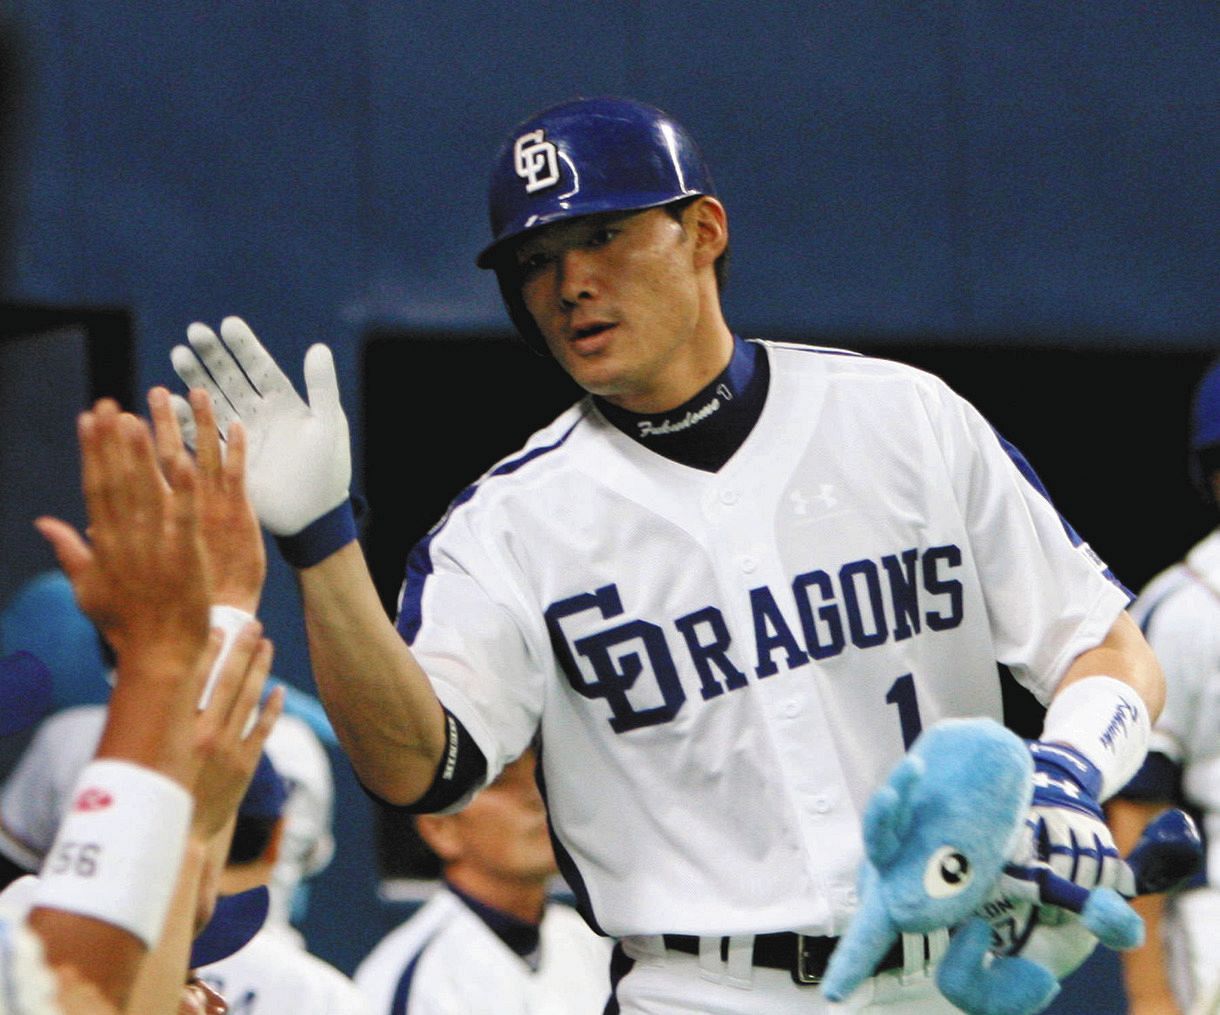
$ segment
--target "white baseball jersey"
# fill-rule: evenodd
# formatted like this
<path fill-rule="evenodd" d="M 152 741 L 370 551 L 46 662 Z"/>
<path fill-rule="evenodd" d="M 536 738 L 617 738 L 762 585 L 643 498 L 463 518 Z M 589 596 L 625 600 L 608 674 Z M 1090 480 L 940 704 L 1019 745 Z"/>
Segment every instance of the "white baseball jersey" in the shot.
<path fill-rule="evenodd" d="M 1204 812 L 1206 829 L 1211 846 L 1209 869 L 1220 870 L 1220 530 L 1215 531 L 1190 550 L 1185 559 L 1151 580 L 1132 607 L 1132 617 L 1141 625 L 1166 674 L 1166 704 L 1154 728 L 1150 749 L 1163 754 L 1183 768 L 1183 790 L 1188 803 Z"/>
<path fill-rule="evenodd" d="M 371 1003 L 372 1015 L 601 1015 L 609 996 L 610 942 L 593 934 L 573 909 L 558 903 L 548 904 L 541 925 L 536 969 L 507 946 L 482 919 L 449 890 L 435 893 L 415 914 L 381 940 L 355 970 L 354 981 Z"/>
<path fill-rule="evenodd" d="M 659 455 L 608 423 L 591 398 L 579 402 L 466 491 L 411 556 L 398 624 L 446 705 L 489 758 L 489 780 L 540 731 L 543 785 L 561 869 L 591 924 L 613 936 L 668 933 L 726 935 L 788 930 L 838 935 L 854 910 L 862 807 L 922 727 L 949 716 L 1003 716 L 997 661 L 1045 703 L 1075 655 L 1100 643 L 1130 597 L 1074 534 L 982 416 L 937 378 L 902 364 L 803 346 L 765 342 L 771 376 L 765 404 L 747 439 L 717 472 L 693 468 Z"/>
<path fill-rule="evenodd" d="M 241 949 L 225 959 L 198 969 L 196 974 L 226 999 L 230 1015 L 371 1015 L 371 1008 L 354 983 L 337 969 L 303 949 L 277 925 L 263 929 Z"/>
<path fill-rule="evenodd" d="M 57 829 L 69 805 L 81 771 L 93 759 L 105 724 L 106 705 L 84 705 L 61 710 L 43 721 L 0 791 L 0 816 L 5 832 L 0 838 L 0 851 L 27 870 L 37 871 L 53 843 Z"/>
<path fill-rule="evenodd" d="M 1162 927 L 1169 958 L 1170 979 L 1179 998 L 1186 1002 L 1205 990 L 1220 991 L 1220 935 L 1217 930 L 1220 908 L 1217 874 L 1220 870 L 1220 532 L 1216 530 L 1191 549 L 1184 560 L 1158 575 L 1142 591 L 1131 609 L 1163 667 L 1166 680 L 1166 704 L 1152 732 L 1150 750 L 1163 754 L 1181 768 L 1183 797 L 1188 805 L 1200 812 L 1208 850 L 1207 860 L 1208 886 L 1169 898 Z"/>

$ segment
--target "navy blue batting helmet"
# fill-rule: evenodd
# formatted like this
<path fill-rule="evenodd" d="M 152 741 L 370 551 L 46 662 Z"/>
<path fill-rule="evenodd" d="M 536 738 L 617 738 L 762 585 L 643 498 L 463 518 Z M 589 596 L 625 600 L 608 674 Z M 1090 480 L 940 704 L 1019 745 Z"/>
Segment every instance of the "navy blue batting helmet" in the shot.
<path fill-rule="evenodd" d="M 712 177 L 692 136 L 664 111 L 633 100 L 603 97 L 572 100 L 543 110 L 517 126 L 496 156 L 490 182 L 489 207 L 493 240 L 476 258 L 479 268 L 496 268 L 503 245 L 533 230 L 561 220 L 598 213 L 652 208 L 697 195 L 715 195 Z"/>

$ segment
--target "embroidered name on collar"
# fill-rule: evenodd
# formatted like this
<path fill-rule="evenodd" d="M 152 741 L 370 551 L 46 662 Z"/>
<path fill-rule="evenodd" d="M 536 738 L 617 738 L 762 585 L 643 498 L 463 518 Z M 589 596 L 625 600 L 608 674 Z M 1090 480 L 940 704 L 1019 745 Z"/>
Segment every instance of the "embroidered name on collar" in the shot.
<path fill-rule="evenodd" d="M 733 396 L 731 389 L 722 382 L 717 386 L 716 393 L 710 401 L 697 410 L 690 410 L 676 420 L 665 419 L 660 422 L 645 420 L 636 421 L 640 438 L 665 435 L 680 432 L 698 424 L 712 415 L 720 409 L 723 401 L 730 401 Z"/>

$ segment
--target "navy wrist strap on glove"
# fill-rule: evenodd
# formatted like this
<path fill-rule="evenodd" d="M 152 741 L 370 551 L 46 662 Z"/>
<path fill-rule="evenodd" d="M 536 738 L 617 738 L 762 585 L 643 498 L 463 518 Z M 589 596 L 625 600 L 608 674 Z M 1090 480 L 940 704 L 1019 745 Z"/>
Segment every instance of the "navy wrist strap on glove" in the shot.
<path fill-rule="evenodd" d="M 287 562 L 297 569 L 308 568 L 320 562 L 358 538 L 353 502 L 350 497 L 296 534 L 289 536 L 277 536 L 276 541 L 282 555 Z"/>
<path fill-rule="evenodd" d="M 1102 779 L 1101 771 L 1079 752 L 1065 745 L 1040 741 L 1029 741 L 1028 746 L 1035 763 L 1033 805 L 1065 807 L 1085 812 L 1104 821 L 1104 817 L 1099 801 Z"/>

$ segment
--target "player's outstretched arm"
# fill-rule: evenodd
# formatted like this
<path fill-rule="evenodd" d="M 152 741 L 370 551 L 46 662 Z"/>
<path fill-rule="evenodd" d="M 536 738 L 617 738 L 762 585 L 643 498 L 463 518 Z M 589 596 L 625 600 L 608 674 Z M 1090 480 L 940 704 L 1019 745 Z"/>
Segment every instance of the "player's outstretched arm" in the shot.
<path fill-rule="evenodd" d="M 390 803 L 409 804 L 417 800 L 432 783 L 444 749 L 444 713 L 427 677 L 384 611 L 359 544 L 353 542 L 317 565 L 298 572 L 311 657 L 319 693 L 338 736 L 364 785 Z"/>
<path fill-rule="evenodd" d="M 61 825 L 36 888 L 30 926 L 42 937 L 50 964 L 72 966 L 115 1004 L 122 1005 L 147 948 L 159 938 L 182 854 L 192 806 L 189 790 L 196 772 L 189 732 L 204 676 L 203 660 L 208 638 L 208 588 L 198 531 L 196 474 L 184 456 L 169 464 L 168 481 L 161 478 L 147 426 L 105 399 L 79 419 L 83 487 L 89 521 L 88 540 L 63 521 L 43 517 L 36 522 L 72 582 L 80 606 L 103 631 L 117 653 L 116 682 L 96 758 L 81 775 L 71 811 Z"/>
<path fill-rule="evenodd" d="M 212 696 L 194 720 L 193 751 L 198 770 L 192 790 L 195 803 L 185 853 L 166 927 L 155 949 L 145 958 L 126 1009 L 135 1014 L 175 1010 L 186 980 L 191 943 L 214 909 L 217 874 L 224 866 L 240 801 L 250 782 L 269 733 L 282 708 L 283 689 L 274 690 L 260 710 L 259 700 L 269 672 L 272 656 L 271 642 L 261 637 L 261 626 L 253 621 L 239 631 L 221 667 Z M 209 668 L 219 653 L 220 637 L 215 633 L 208 659 Z"/>
<path fill-rule="evenodd" d="M 281 553 L 298 570 L 313 670 L 321 698 L 337 733 L 365 786 L 393 803 L 413 803 L 431 784 L 444 747 L 444 715 L 428 680 L 384 612 L 358 543 L 349 498 L 351 468 L 348 430 L 329 349 L 317 344 L 308 351 L 304 366 L 308 401 L 301 399 L 286 376 L 244 322 L 231 316 L 222 322 L 219 336 L 202 323 L 188 328 L 188 345 L 173 349 L 173 367 L 189 388 L 206 390 L 215 409 L 214 427 L 225 436 L 239 420 L 246 432 L 246 486 L 260 522 L 276 537 Z M 183 432 L 193 429 L 197 447 L 208 422 L 197 411 L 182 413 Z M 203 404 L 193 392 L 192 409 Z"/>

